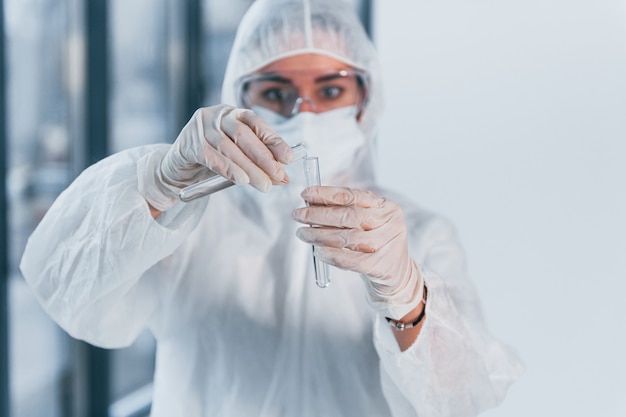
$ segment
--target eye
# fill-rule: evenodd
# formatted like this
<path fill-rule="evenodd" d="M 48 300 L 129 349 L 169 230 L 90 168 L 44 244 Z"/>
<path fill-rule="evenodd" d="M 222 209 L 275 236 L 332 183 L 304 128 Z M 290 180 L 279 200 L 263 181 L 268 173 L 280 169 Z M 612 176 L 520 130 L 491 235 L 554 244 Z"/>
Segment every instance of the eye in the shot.
<path fill-rule="evenodd" d="M 344 90 L 342 87 L 336 86 L 327 86 L 323 88 L 322 88 L 320 92 L 322 98 L 327 99 L 335 99 L 342 95 L 342 94 Z"/>
<path fill-rule="evenodd" d="M 289 100 L 293 94 L 292 94 L 290 90 L 286 89 L 279 88 L 273 87 L 275 88 L 269 88 L 263 91 L 261 95 L 266 100 L 270 102 L 276 102 L 281 103 Z"/>

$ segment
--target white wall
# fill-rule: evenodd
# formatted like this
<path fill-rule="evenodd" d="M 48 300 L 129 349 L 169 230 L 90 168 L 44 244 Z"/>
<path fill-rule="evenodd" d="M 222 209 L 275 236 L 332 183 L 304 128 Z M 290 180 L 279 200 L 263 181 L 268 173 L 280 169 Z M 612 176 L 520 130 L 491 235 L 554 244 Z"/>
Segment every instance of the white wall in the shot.
<path fill-rule="evenodd" d="M 456 224 L 468 254 L 470 274 L 478 286 L 490 330 L 517 350 L 528 368 L 500 407 L 485 414 L 493 417 L 562 416 L 626 417 L 626 88 L 626 0 L 517 0 L 378 0 L 375 12 L 375 39 L 383 61 L 388 107 L 380 135 L 381 181 L 414 197 L 420 204 L 445 214 Z"/>

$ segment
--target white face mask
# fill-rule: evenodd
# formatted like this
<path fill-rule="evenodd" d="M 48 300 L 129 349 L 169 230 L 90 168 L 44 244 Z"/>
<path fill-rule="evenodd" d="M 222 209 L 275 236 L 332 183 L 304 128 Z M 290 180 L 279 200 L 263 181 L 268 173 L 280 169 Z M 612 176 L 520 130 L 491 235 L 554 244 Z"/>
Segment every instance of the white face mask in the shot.
<path fill-rule="evenodd" d="M 349 106 L 321 113 L 301 112 L 290 118 L 285 117 L 262 107 L 253 107 L 252 110 L 269 124 L 269 126 L 291 146 L 302 142 L 307 149 L 308 156 L 314 156 L 319 158 L 320 172 L 322 179 L 322 183 L 340 173 L 353 168 L 354 159 L 358 151 L 367 146 L 367 141 L 364 134 L 359 127 L 356 118 L 358 110 L 356 106 Z"/>

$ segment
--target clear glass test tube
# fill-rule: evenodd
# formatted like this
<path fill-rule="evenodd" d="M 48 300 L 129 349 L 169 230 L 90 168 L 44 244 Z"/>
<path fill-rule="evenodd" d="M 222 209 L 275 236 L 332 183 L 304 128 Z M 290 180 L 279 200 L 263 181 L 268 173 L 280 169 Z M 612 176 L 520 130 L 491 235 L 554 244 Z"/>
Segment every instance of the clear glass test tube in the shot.
<path fill-rule="evenodd" d="M 321 185 L 319 166 L 319 162 L 317 157 L 307 157 L 303 159 L 306 182 L 306 186 Z M 315 280 L 318 287 L 323 288 L 327 287 L 330 283 L 329 268 L 328 264 L 321 261 L 315 256 L 315 246 L 312 247 L 313 255 L 313 260 L 315 276 Z"/>

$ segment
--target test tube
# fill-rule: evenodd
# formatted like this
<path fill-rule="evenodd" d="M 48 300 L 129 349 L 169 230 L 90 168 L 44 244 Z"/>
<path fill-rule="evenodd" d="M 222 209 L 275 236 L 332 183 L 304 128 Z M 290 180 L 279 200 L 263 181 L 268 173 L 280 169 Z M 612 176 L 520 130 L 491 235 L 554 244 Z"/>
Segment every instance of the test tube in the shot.
<path fill-rule="evenodd" d="M 306 182 L 306 186 L 321 185 L 319 166 L 319 162 L 317 157 L 307 157 L 303 159 Z M 317 259 L 315 252 L 315 246 L 312 246 L 313 261 L 315 276 L 315 280 L 318 287 L 323 288 L 328 287 L 330 283 L 329 270 L 329 265 Z"/>
<path fill-rule="evenodd" d="M 179 199 L 184 202 L 188 202 L 207 195 L 211 194 L 229 187 L 236 184 L 220 175 L 217 175 L 210 178 L 184 188 L 179 193 Z M 294 153 L 294 161 L 306 157 L 307 153 L 306 148 L 303 143 L 299 143 L 291 147 Z"/>

